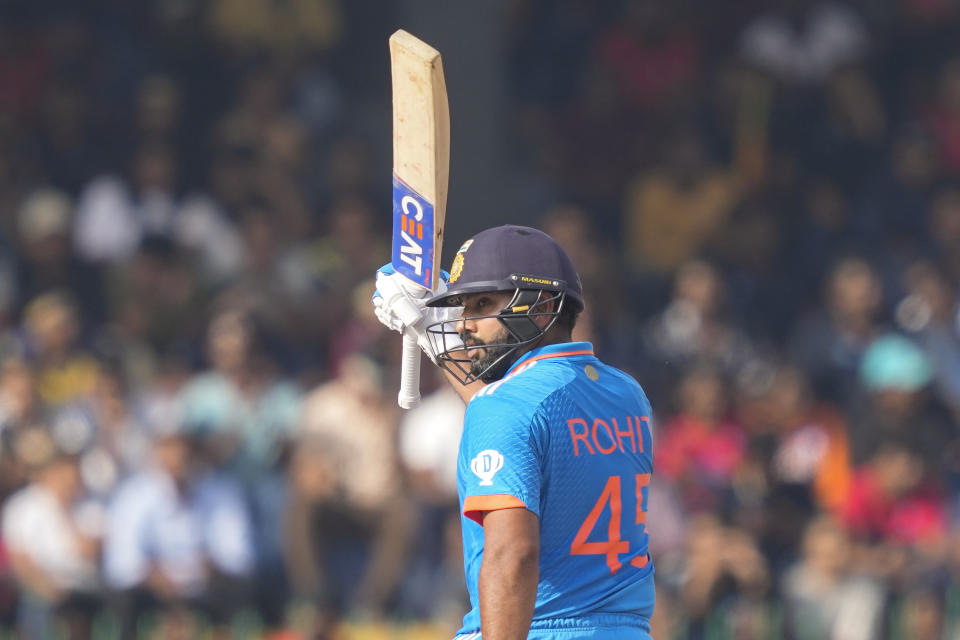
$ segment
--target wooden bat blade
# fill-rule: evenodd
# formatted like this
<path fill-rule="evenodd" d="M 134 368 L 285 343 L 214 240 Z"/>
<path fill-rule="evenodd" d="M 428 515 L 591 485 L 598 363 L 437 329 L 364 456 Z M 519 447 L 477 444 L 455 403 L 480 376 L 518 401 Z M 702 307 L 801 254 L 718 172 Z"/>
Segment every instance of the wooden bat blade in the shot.
<path fill-rule="evenodd" d="M 446 87 L 439 51 L 400 29 L 389 38 L 393 100 L 393 234 L 392 263 L 395 270 L 416 286 L 432 290 L 436 285 L 439 276 L 449 173 L 449 112 Z M 402 408 L 412 408 L 419 403 L 419 376 L 420 354 L 415 333 L 408 328 L 404 333 L 401 381 L 398 403 Z"/>
<path fill-rule="evenodd" d="M 437 50 L 405 31 L 399 30 L 390 37 L 393 98 L 394 248 L 392 260 L 395 269 L 413 282 L 428 289 L 433 289 L 439 272 L 449 177 L 449 110 L 441 57 Z"/>

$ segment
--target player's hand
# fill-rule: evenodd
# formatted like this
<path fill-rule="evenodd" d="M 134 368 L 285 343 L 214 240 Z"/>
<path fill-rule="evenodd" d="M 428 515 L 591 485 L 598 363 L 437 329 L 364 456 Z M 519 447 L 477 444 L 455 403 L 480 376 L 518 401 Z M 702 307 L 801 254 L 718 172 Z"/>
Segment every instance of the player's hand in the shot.
<path fill-rule="evenodd" d="M 427 307 L 426 303 L 433 295 L 445 293 L 449 274 L 443 270 L 435 292 L 410 284 L 406 278 L 395 272 L 391 264 L 386 264 L 376 272 L 376 287 L 372 300 L 374 311 L 379 321 L 393 331 L 403 332 L 407 326 L 415 331 L 421 348 L 435 364 L 439 354 L 462 344 L 456 334 L 444 333 L 445 341 L 438 334 L 427 331 L 427 327 L 436 323 L 455 319 L 459 313 L 458 308 L 446 307 Z"/>
<path fill-rule="evenodd" d="M 380 268 L 376 273 L 376 288 L 372 301 L 379 321 L 391 330 L 402 332 L 405 326 L 414 326 L 423 319 L 426 309 L 425 303 L 432 295 L 432 291 L 410 284 L 406 278 L 396 272 L 390 263 Z M 446 285 L 442 277 L 437 291 L 445 291 Z"/>

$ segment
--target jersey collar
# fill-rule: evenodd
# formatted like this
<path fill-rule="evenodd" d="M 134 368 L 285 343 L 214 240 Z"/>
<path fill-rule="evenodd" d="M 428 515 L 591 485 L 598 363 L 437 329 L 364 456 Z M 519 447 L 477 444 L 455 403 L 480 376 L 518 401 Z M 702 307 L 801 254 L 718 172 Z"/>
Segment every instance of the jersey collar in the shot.
<path fill-rule="evenodd" d="M 593 345 L 589 342 L 568 342 L 547 345 L 536 348 L 522 355 L 509 369 L 504 377 L 523 365 L 530 362 L 551 358 L 569 357 L 578 356 L 594 356 Z"/>

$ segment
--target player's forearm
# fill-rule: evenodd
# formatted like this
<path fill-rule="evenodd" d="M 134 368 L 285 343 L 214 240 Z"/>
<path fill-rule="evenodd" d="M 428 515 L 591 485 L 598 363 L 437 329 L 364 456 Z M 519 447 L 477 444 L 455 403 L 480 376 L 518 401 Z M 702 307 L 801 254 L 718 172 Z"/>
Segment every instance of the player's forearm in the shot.
<path fill-rule="evenodd" d="M 533 614 L 538 582 L 538 549 L 528 547 L 496 551 L 486 548 L 479 576 L 479 594 L 482 635 L 485 640 L 523 640 L 527 638 Z"/>

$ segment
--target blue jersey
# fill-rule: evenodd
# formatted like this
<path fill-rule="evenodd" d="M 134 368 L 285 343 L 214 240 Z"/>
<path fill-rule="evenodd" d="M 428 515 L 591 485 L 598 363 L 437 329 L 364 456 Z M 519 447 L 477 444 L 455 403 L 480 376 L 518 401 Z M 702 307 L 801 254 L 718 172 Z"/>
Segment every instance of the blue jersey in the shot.
<path fill-rule="evenodd" d="M 652 462 L 649 401 L 635 380 L 618 369 L 602 364 L 594 355 L 590 342 L 547 345 L 524 354 L 502 379 L 479 390 L 467 406 L 458 462 L 458 485 L 462 518 L 465 571 L 472 609 L 465 617 L 460 635 L 480 631 L 478 580 L 484 548 L 484 534 L 480 519 L 483 511 L 523 507 L 535 513 L 540 521 L 539 581 L 531 629 L 567 629 L 573 626 L 648 630 L 654 603 L 653 564 L 649 556 L 645 521 Z"/>

